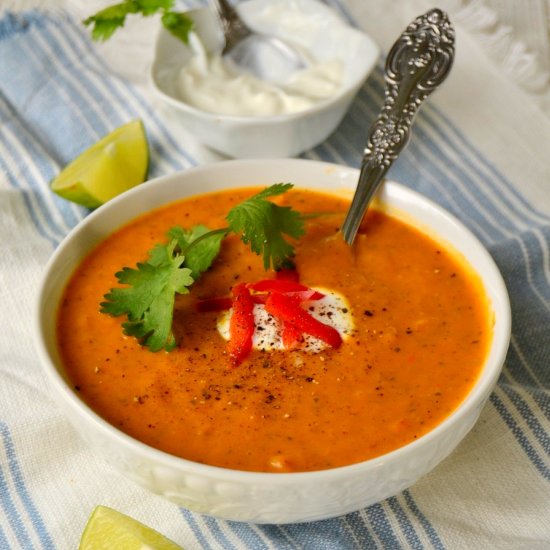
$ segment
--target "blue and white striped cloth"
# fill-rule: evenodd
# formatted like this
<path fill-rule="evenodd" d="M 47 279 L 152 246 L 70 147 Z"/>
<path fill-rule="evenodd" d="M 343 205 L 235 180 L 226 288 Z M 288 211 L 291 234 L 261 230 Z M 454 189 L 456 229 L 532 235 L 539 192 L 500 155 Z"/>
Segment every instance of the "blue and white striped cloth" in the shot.
<path fill-rule="evenodd" d="M 191 167 L 201 161 L 177 140 L 168 125 L 154 109 L 148 96 L 110 71 L 78 21 L 64 11 L 0 12 L 0 548 L 75 549 L 86 520 L 95 504 L 109 505 L 150 525 L 189 549 L 425 549 L 550 549 L 550 208 L 527 199 L 464 133 L 453 114 L 431 102 L 420 113 L 410 145 L 392 169 L 390 176 L 430 197 L 461 219 L 484 242 L 497 262 L 508 285 L 513 311 L 513 338 L 504 371 L 477 425 L 457 450 L 433 472 L 400 495 L 341 518 L 308 524 L 258 526 L 217 520 L 183 510 L 135 486 L 90 453 L 50 398 L 32 343 L 31 324 L 35 295 L 45 261 L 67 233 L 88 211 L 57 198 L 47 187 L 59 168 L 106 133 L 132 118 L 143 119 L 151 143 L 151 177 Z M 358 166 L 366 131 L 382 100 L 383 79 L 380 65 L 360 92 L 335 135 L 303 157 Z M 330 2 L 344 12 L 344 3 Z"/>

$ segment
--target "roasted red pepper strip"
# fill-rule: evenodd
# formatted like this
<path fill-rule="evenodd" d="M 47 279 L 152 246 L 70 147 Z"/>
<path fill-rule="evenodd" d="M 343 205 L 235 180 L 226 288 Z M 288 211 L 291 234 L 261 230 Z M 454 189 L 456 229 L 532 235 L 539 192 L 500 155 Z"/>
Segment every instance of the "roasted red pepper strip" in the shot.
<path fill-rule="evenodd" d="M 286 349 L 292 349 L 296 347 L 300 343 L 303 341 L 303 334 L 293 324 L 283 321 L 282 324 L 281 335 L 283 347 Z"/>
<path fill-rule="evenodd" d="M 252 341 L 254 330 L 254 316 L 253 314 L 254 302 L 250 293 L 245 283 L 240 283 L 232 288 L 233 298 L 232 306 L 233 310 L 230 320 L 230 339 L 227 346 L 227 351 L 229 355 L 233 366 L 238 366 L 248 355 L 252 348 Z"/>
<path fill-rule="evenodd" d="M 313 301 L 320 300 L 326 296 L 320 292 L 313 289 L 308 289 L 307 291 L 291 292 L 283 293 L 290 297 L 298 299 L 300 302 L 309 301 Z"/>
<path fill-rule="evenodd" d="M 248 288 L 258 292 L 283 292 L 281 293 L 291 292 L 308 291 L 308 287 L 294 281 L 282 279 L 265 279 L 257 282 L 247 284 Z"/>
<path fill-rule="evenodd" d="M 196 302 L 195 307 L 198 312 L 218 312 L 230 309 L 232 305 L 232 299 L 229 297 L 214 297 L 200 300 Z"/>
<path fill-rule="evenodd" d="M 272 293 L 268 298 L 265 305 L 266 310 L 274 316 L 286 323 L 287 322 L 292 324 L 300 331 L 320 339 L 334 348 L 338 348 L 342 344 L 342 339 L 338 331 L 332 327 L 321 322 L 316 319 L 300 306 L 296 299 L 280 293 Z"/>

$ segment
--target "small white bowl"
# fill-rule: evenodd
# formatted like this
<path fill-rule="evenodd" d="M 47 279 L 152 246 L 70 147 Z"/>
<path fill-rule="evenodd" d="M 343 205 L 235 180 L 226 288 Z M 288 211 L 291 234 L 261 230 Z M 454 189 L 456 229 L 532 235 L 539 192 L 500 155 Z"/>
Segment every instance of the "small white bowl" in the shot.
<path fill-rule="evenodd" d="M 226 469 L 197 463 L 170 455 L 139 442 L 102 419 L 83 402 L 68 381 L 56 345 L 55 315 L 65 286 L 74 269 L 91 248 L 123 224 L 152 209 L 184 197 L 225 188 L 266 185 L 281 181 L 292 182 L 298 186 L 351 196 L 358 177 L 358 170 L 327 163 L 295 159 L 230 161 L 199 167 L 150 181 L 123 194 L 92 213 L 74 229 L 57 249 L 46 268 L 39 299 L 34 331 L 41 362 L 54 390 L 54 394 L 78 432 L 97 452 L 129 478 L 185 508 L 226 519 L 260 523 L 289 523 L 325 519 L 357 510 L 396 494 L 408 487 L 432 469 L 454 449 L 475 423 L 499 376 L 509 343 L 511 321 L 509 300 L 503 280 L 492 258 L 478 240 L 456 219 L 428 199 L 394 182 L 386 181 L 379 193 L 379 200 L 393 210 L 403 213 L 406 219 L 462 254 L 481 277 L 494 314 L 494 332 L 487 359 L 477 382 L 461 405 L 437 427 L 413 442 L 383 456 L 349 466 L 320 471 L 300 473 L 258 473 Z"/>
<path fill-rule="evenodd" d="M 255 30 L 267 32 L 293 42 L 311 51 L 318 61 L 341 60 L 344 68 L 343 82 L 340 90 L 332 97 L 304 111 L 273 116 L 236 116 L 210 113 L 196 108 L 182 101 L 178 95 L 176 83 L 180 69 L 193 55 L 190 48 L 162 28 L 159 34 L 149 80 L 152 88 L 167 105 L 180 124 L 201 143 L 227 156 L 238 158 L 270 158 L 295 156 L 325 140 L 336 128 L 343 118 L 356 94 L 374 67 L 379 54 L 379 48 L 370 37 L 345 23 L 334 11 L 316 0 L 253 0 L 239 4 L 239 11 L 246 22 Z M 195 22 L 196 31 L 209 53 L 219 51 L 223 40 L 220 28 L 212 12 L 207 7 L 189 12 Z M 267 24 L 262 18 L 266 10 L 271 10 L 279 6 L 283 14 L 295 10 L 308 14 L 308 27 L 301 32 L 284 27 L 262 28 Z"/>

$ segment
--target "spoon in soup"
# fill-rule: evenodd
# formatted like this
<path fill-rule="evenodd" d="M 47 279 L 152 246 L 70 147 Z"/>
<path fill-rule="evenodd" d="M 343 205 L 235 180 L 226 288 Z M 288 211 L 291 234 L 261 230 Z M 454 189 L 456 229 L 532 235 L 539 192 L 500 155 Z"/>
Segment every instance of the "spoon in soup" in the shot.
<path fill-rule="evenodd" d="M 221 26 L 225 40 L 225 45 L 222 51 L 223 58 L 241 70 L 251 74 L 261 80 L 272 82 L 282 82 L 293 73 L 307 67 L 308 63 L 305 57 L 302 53 L 285 41 L 275 36 L 257 33 L 251 29 L 242 19 L 234 8 L 225 0 L 209 0 L 210 7 L 216 15 Z"/>
<path fill-rule="evenodd" d="M 357 188 L 342 228 L 344 240 L 352 245 L 364 215 L 369 205 L 389 168 L 408 143 L 414 116 L 423 102 L 445 79 L 451 69 L 454 58 L 455 33 L 447 15 L 439 9 L 432 9 L 413 21 L 393 45 L 386 60 L 385 71 L 385 99 L 381 112 L 369 130 L 367 142 L 362 160 Z"/>

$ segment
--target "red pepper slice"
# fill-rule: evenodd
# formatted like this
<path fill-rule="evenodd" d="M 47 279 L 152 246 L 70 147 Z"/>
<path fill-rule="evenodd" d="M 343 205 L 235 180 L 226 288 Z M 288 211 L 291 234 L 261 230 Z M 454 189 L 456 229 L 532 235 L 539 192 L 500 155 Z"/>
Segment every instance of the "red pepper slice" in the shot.
<path fill-rule="evenodd" d="M 195 304 L 196 311 L 201 312 L 218 312 L 230 309 L 232 305 L 232 299 L 229 297 L 213 297 L 200 300 Z"/>
<path fill-rule="evenodd" d="M 265 304 L 266 300 L 267 300 L 268 294 L 252 294 L 252 298 L 255 304 Z"/>
<path fill-rule="evenodd" d="M 238 366 L 248 355 L 252 348 L 252 339 L 254 332 L 254 316 L 253 314 L 254 302 L 250 293 L 245 283 L 240 283 L 232 288 L 233 298 L 232 306 L 233 310 L 230 321 L 230 339 L 227 346 L 227 351 L 229 355 L 233 366 Z"/>
<path fill-rule="evenodd" d="M 303 335 L 300 330 L 296 328 L 292 323 L 282 321 L 282 332 L 281 336 L 284 349 L 292 349 L 298 346 L 303 340 Z"/>
<path fill-rule="evenodd" d="M 332 327 L 319 321 L 312 316 L 297 303 L 297 300 L 280 293 L 272 293 L 268 298 L 265 305 L 267 311 L 284 322 L 292 324 L 300 331 L 320 339 L 334 348 L 338 348 L 342 344 L 342 339 L 338 331 Z"/>
<path fill-rule="evenodd" d="M 308 289 L 307 291 L 291 292 L 285 293 L 287 296 L 298 299 L 300 302 L 309 301 L 314 301 L 319 300 L 325 297 L 325 294 L 322 293 L 313 289 Z"/>
<path fill-rule="evenodd" d="M 279 318 L 279 320 L 281 327 L 281 338 L 284 349 L 292 349 L 297 347 L 299 343 L 303 342 L 304 338 L 303 333 L 292 323 L 288 321 L 285 321 Z M 290 294 L 285 294 L 297 307 L 301 302 L 301 298 L 296 295 L 301 293 L 292 293 Z M 270 295 L 270 294 L 266 296 L 266 302 Z M 267 311 L 267 308 L 264 301 L 264 307 Z"/>
<path fill-rule="evenodd" d="M 308 287 L 294 281 L 282 279 L 264 279 L 247 285 L 249 289 L 259 292 L 280 292 L 284 293 L 289 292 L 296 292 L 309 290 Z"/>

